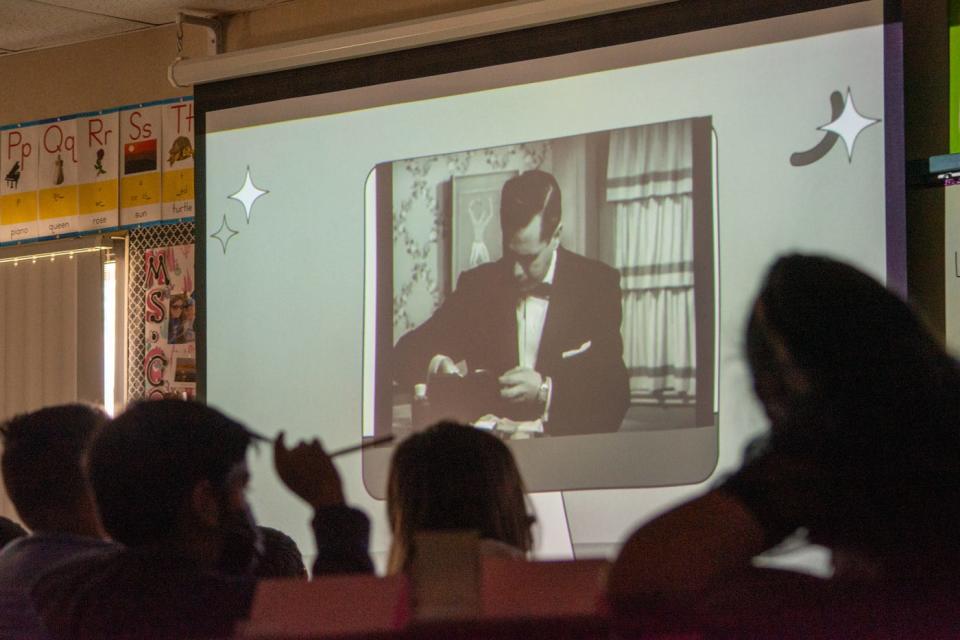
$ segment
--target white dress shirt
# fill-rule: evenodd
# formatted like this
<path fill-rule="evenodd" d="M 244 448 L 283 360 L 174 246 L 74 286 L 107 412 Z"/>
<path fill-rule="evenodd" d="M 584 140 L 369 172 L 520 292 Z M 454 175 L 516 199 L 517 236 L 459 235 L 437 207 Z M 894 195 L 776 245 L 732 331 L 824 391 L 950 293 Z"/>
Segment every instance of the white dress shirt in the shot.
<path fill-rule="evenodd" d="M 549 306 L 549 299 L 533 295 L 525 295 L 518 300 L 516 312 L 519 366 L 536 370 L 539 349 L 546 317 Z M 547 387 L 547 391 L 541 420 L 545 421 L 549 420 L 549 409 L 552 398 L 552 380 L 548 377 L 543 377 Z M 552 285 L 554 280 L 557 256 L 558 251 L 554 250 L 549 267 L 542 281 L 545 284 Z"/>
<path fill-rule="evenodd" d="M 516 311 L 519 366 L 536 370 L 537 358 L 546 316 L 549 306 L 549 299 L 526 294 L 518 300 Z M 547 272 L 542 283 L 553 285 L 556 265 L 557 253 L 554 249 Z"/>

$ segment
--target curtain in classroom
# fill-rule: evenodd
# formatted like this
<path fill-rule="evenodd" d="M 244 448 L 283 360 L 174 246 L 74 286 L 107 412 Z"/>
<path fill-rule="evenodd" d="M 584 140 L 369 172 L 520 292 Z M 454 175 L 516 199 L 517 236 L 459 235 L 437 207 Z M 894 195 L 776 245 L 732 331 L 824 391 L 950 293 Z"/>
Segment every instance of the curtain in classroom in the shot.
<path fill-rule="evenodd" d="M 0 250 L 0 259 L 21 256 L 18 262 L 0 262 L 0 420 L 50 405 L 78 401 L 103 403 L 103 279 L 102 252 L 77 253 L 71 258 L 64 256 L 34 260 L 30 257 L 47 252 L 99 246 L 100 237 L 90 236 L 85 238 L 24 245 Z"/>
<path fill-rule="evenodd" d="M 611 133 L 605 196 L 616 217 L 615 265 L 621 272 L 623 319 L 624 356 L 630 375 L 631 396 L 635 402 L 691 399 L 695 394 L 695 342 L 692 168 L 692 122 L 688 120 L 618 130 Z"/>

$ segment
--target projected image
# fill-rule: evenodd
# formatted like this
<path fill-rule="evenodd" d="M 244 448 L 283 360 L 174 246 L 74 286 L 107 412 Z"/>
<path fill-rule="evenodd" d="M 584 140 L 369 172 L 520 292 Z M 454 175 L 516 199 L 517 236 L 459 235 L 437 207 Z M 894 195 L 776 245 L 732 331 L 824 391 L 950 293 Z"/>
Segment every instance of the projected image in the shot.
<path fill-rule="evenodd" d="M 377 213 L 383 231 L 378 249 L 382 287 L 390 286 L 388 316 L 381 311 L 380 331 L 390 332 L 377 353 L 379 403 L 377 431 L 407 432 L 448 416 L 513 439 L 683 428 L 712 424 L 714 295 L 710 118 L 696 118 L 386 163 L 377 167 Z"/>

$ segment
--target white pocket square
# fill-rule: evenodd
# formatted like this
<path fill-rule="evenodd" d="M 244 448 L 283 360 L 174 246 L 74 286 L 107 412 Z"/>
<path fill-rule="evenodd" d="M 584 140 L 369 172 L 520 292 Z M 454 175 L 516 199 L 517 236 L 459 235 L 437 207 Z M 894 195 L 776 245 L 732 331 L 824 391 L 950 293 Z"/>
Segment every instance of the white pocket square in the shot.
<path fill-rule="evenodd" d="M 585 352 L 590 349 L 592 345 L 592 341 L 588 340 L 579 347 L 578 348 L 562 352 L 562 359 L 567 359 L 581 354 Z"/>

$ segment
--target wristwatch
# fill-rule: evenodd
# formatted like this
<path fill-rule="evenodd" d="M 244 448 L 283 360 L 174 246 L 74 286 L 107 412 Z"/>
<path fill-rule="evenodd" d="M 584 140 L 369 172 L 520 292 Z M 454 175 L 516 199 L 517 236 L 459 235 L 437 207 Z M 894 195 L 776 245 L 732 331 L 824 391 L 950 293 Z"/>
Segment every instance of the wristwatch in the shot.
<path fill-rule="evenodd" d="M 550 384 L 550 378 L 543 378 L 542 382 L 539 388 L 537 398 L 539 403 L 545 406 L 549 398 Z"/>

